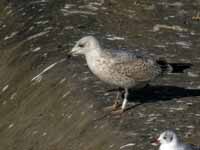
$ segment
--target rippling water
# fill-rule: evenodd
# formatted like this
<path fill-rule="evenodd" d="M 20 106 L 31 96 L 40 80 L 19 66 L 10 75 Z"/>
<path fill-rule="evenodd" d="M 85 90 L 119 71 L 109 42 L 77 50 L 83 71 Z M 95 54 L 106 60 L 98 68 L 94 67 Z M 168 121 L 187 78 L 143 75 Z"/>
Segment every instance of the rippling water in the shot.
<path fill-rule="evenodd" d="M 200 136 L 200 130 L 199 126 L 200 120 L 199 108 L 200 84 L 199 76 L 200 58 L 200 22 L 198 18 L 200 10 L 200 0 L 189 1 L 185 0 L 181 1 L 164 0 L 152 1 L 142 0 L 138 1 L 128 0 L 123 1 L 117 0 L 85 0 L 81 1 L 65 0 L 47 0 L 11 1 L 1 0 L 0 5 L 0 94 L 0 141 L 1 149 L 15 150 L 28 149 L 49 149 L 84 150 L 93 149 L 97 150 L 114 149 L 156 149 L 150 143 L 151 139 L 167 128 L 175 128 L 183 138 L 197 144 Z M 140 49 L 165 58 L 172 63 L 191 63 L 193 67 L 180 74 L 174 74 L 168 75 L 152 83 L 151 88 L 136 92 L 131 101 L 143 101 L 142 105 L 131 109 L 120 117 L 111 116 L 101 110 L 115 99 L 115 92 L 107 92 L 112 88 L 103 83 L 90 73 L 83 58 L 69 58 L 67 54 L 77 40 L 86 35 L 95 35 L 101 42 L 103 47 L 110 48 Z"/>

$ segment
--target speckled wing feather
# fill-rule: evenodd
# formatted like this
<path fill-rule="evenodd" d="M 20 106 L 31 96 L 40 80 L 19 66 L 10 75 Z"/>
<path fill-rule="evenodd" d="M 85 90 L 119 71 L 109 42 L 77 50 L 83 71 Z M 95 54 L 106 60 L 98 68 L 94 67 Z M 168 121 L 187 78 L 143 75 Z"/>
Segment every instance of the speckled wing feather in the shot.
<path fill-rule="evenodd" d="M 153 64 L 149 64 L 149 63 L 142 59 L 134 59 L 136 60 L 126 62 L 118 63 L 112 66 L 120 73 L 123 74 L 128 77 L 134 79 L 136 81 L 149 81 L 153 79 L 159 74 L 159 70 L 158 67 L 154 66 Z"/>
<path fill-rule="evenodd" d="M 155 61 L 152 57 L 143 55 L 142 53 L 136 52 L 124 52 L 120 51 L 118 52 L 112 53 L 112 58 L 114 62 L 113 67 L 113 69 L 117 71 L 118 73 L 130 78 L 135 79 L 133 80 L 138 81 L 142 82 L 145 81 L 149 81 L 153 79 L 160 74 L 161 71 L 159 67 Z"/>

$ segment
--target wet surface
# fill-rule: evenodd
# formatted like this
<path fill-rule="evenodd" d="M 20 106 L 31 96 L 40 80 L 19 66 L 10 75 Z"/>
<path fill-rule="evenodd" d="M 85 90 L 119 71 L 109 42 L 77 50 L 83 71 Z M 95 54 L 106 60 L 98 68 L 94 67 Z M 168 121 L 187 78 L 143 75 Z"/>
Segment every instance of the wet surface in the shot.
<path fill-rule="evenodd" d="M 162 1 L 153 1 L 111 0 L 107 1 L 101 0 L 97 1 L 87 0 L 83 1 L 63 0 L 31 0 L 27 2 L 21 0 L 17 1 L 12 0 L 8 1 L 2 0 L 0 4 L 0 86 L 0 149 L 15 150 L 27 149 L 32 150 L 53 150 L 57 149 L 76 150 L 80 149 L 84 150 L 131 149 L 159 149 L 149 142 L 166 128 L 175 128 L 185 141 L 199 144 L 200 132 L 200 81 L 199 77 L 200 57 L 200 22 L 198 18 L 200 4 L 199 0 L 187 1 L 189 0 L 177 1 L 168 0 Z M 180 64 L 192 64 L 191 68 L 187 68 L 183 73 L 175 73 L 169 74 L 151 83 L 149 87 L 131 93 L 130 100 L 130 109 L 121 116 L 115 116 L 105 113 L 102 109 L 113 102 L 116 92 L 111 90 L 117 87 L 111 87 L 100 81 L 90 73 L 82 57 L 69 57 L 67 54 L 77 40 L 86 35 L 93 35 L 97 37 L 105 48 L 122 48 L 133 49 L 137 48 L 163 57 L 171 63 Z M 131 106 L 134 101 L 142 103 L 135 107 Z"/>

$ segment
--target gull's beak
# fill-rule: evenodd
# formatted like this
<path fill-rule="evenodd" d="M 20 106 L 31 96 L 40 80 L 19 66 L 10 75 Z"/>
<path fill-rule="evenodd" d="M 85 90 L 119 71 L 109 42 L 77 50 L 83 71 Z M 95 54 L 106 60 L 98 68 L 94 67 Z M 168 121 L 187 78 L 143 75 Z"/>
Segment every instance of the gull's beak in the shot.
<path fill-rule="evenodd" d="M 153 140 L 150 142 L 153 144 L 159 145 L 160 143 L 159 139 L 157 138 Z"/>
<path fill-rule="evenodd" d="M 77 56 L 78 52 L 77 48 L 76 47 L 72 48 L 72 49 L 69 53 L 69 55 L 76 56 Z"/>
<path fill-rule="evenodd" d="M 72 50 L 68 52 L 69 53 L 67 54 L 72 56 L 73 54 Z"/>
<path fill-rule="evenodd" d="M 77 50 L 76 48 L 72 48 L 72 50 L 71 51 L 67 49 L 63 51 L 66 52 L 67 57 L 77 56 L 78 51 Z"/>

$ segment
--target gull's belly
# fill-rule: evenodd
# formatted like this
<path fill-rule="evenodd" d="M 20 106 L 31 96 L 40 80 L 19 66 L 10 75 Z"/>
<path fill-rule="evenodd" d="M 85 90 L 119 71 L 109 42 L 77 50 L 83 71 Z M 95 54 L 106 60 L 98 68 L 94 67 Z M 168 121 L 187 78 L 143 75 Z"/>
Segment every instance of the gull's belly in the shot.
<path fill-rule="evenodd" d="M 136 81 L 132 78 L 126 76 L 117 72 L 111 68 L 109 69 L 108 67 L 108 70 L 104 71 L 104 73 L 100 75 L 100 74 L 97 75 L 101 80 L 112 85 L 114 85 L 125 88 L 133 88 L 131 87 L 137 88 L 141 88 L 145 86 L 148 82 L 138 82 Z"/>
<path fill-rule="evenodd" d="M 101 72 L 96 74 L 100 79 L 107 83 L 121 87 L 131 87 L 135 86 L 136 82 L 135 84 L 135 80 L 132 79 L 123 75 L 123 74 L 118 73 L 117 71 L 112 69 L 112 66 L 108 66 L 101 69 L 105 70 Z"/>

